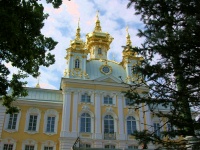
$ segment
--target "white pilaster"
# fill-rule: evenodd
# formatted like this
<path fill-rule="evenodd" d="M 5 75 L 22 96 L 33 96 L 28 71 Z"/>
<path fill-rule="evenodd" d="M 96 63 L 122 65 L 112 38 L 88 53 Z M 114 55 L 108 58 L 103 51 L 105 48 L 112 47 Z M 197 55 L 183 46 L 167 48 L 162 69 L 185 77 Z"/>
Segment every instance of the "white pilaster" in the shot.
<path fill-rule="evenodd" d="M 74 92 L 73 103 L 73 113 L 72 117 L 73 115 L 72 122 L 72 133 L 76 138 L 77 136 L 77 118 L 78 116 L 77 115 L 78 111 L 77 113 L 78 102 L 79 96 L 78 92 Z"/>
<path fill-rule="evenodd" d="M 147 125 L 147 130 L 151 131 L 149 132 L 153 131 L 152 125 L 151 114 L 150 110 L 148 106 L 145 106 L 146 118 L 146 125 L 147 123 L 146 127 Z"/>
<path fill-rule="evenodd" d="M 119 124 L 119 138 L 117 139 L 121 140 L 125 140 L 126 137 L 124 131 L 124 119 L 123 106 L 123 102 L 122 95 L 120 94 L 117 96 L 118 100 L 118 110 Z"/>
<path fill-rule="evenodd" d="M 140 130 L 143 131 L 144 129 L 144 116 L 142 104 L 140 104 L 139 107 L 140 107 L 139 110 L 139 114 L 140 126 Z"/>
<path fill-rule="evenodd" d="M 101 126 L 101 97 L 99 92 L 96 92 L 95 95 L 95 116 L 96 114 L 95 121 L 95 139 L 102 139 Z"/>
<path fill-rule="evenodd" d="M 1 136 L 3 128 L 3 123 L 5 127 L 4 121 L 6 108 L 2 106 L 1 102 L 0 104 L 0 139 L 1 137 Z"/>
<path fill-rule="evenodd" d="M 69 122 L 70 118 L 70 114 L 71 110 L 70 108 L 71 104 L 71 91 L 67 91 L 63 92 L 63 105 L 62 120 L 62 124 L 61 135 L 59 136 L 63 137 L 67 137 L 67 133 L 69 133 L 69 129 L 70 121 Z"/>
<path fill-rule="evenodd" d="M 85 73 L 86 73 L 86 60 L 87 56 L 83 55 L 82 58 L 82 72 Z M 83 79 L 85 79 L 85 75 L 83 73 Z"/>

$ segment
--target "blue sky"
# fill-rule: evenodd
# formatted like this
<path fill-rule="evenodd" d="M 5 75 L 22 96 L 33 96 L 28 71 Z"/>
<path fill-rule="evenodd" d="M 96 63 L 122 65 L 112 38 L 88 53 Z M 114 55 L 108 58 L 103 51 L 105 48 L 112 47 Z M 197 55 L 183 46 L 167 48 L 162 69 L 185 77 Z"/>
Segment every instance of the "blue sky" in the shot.
<path fill-rule="evenodd" d="M 80 18 L 81 37 L 85 42 L 85 35 L 88 33 L 93 31 L 95 24 L 96 14 L 99 10 L 99 18 L 101 23 L 102 31 L 104 32 L 108 32 L 114 39 L 111 44 L 110 49 L 108 54 L 108 58 L 113 60 L 113 54 L 116 62 L 120 62 L 122 58 L 122 46 L 126 44 L 126 26 L 130 27 L 129 28 L 129 33 L 131 37 L 133 47 L 134 46 L 140 46 L 143 40 L 136 36 L 139 28 L 141 29 L 143 26 L 139 16 L 134 15 L 135 12 L 133 7 L 127 9 L 128 0 L 73 0 L 69 1 L 67 0 L 63 0 L 63 4 L 61 5 L 59 9 L 54 9 L 51 4 L 46 4 L 45 0 L 40 1 L 44 6 L 44 11 L 49 14 L 48 20 L 44 21 L 45 25 L 41 32 L 47 37 L 51 37 L 59 43 L 52 52 L 55 56 L 56 61 L 54 65 L 53 65 L 48 68 L 41 67 L 40 69 L 41 75 L 39 81 L 41 88 L 54 89 L 60 89 L 60 80 L 66 67 L 66 61 L 64 58 L 66 55 L 66 50 L 69 46 L 70 40 L 74 39 L 78 23 L 78 19 Z M 37 84 L 38 80 L 32 77 L 28 77 L 26 80 L 28 81 L 28 87 L 33 87 Z M 11 72 L 15 72 L 18 70 L 16 68 L 12 68 L 11 64 L 7 64 L 10 68 Z"/>

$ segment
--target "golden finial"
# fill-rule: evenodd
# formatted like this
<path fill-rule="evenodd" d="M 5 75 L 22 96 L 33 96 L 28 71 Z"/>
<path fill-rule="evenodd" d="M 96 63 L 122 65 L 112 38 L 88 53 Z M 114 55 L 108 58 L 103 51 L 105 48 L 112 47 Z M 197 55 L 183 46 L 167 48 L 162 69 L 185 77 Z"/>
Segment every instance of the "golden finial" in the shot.
<path fill-rule="evenodd" d="M 80 29 L 79 25 L 80 21 L 80 17 L 78 21 L 78 26 L 76 34 L 76 39 L 80 39 Z"/>
<path fill-rule="evenodd" d="M 36 86 L 36 88 L 40 88 L 39 80 L 40 78 L 40 74 L 37 78 L 38 82 Z"/>
<path fill-rule="evenodd" d="M 127 38 L 126 45 L 131 46 L 132 44 L 130 37 L 130 35 L 128 31 L 128 27 L 127 25 L 126 30 L 127 33 L 126 38 Z"/>
<path fill-rule="evenodd" d="M 114 53 L 112 55 L 113 60 L 115 61 L 115 57 L 116 57 Z"/>
<path fill-rule="evenodd" d="M 96 23 L 94 31 L 101 32 L 101 27 L 99 17 L 99 11 L 97 11 L 96 19 Z"/>
<path fill-rule="evenodd" d="M 99 19 L 99 11 L 98 9 L 96 16 L 96 21 L 100 20 Z"/>

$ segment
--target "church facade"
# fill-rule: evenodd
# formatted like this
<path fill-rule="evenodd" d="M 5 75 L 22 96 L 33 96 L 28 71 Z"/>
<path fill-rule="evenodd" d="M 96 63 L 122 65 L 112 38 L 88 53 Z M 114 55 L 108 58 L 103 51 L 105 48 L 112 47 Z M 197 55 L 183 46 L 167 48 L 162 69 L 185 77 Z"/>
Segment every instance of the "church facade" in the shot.
<path fill-rule="evenodd" d="M 130 50 L 131 42 L 129 34 L 127 30 L 127 41 L 123 51 L 123 58 L 121 63 L 107 59 L 107 54 L 113 39 L 110 34 L 102 31 L 98 14 L 94 30 L 86 35 L 85 43 L 80 36 L 80 27 L 78 26 L 75 39 L 70 42 L 70 46 L 66 50 L 66 67 L 64 75 L 61 79 L 60 90 L 55 90 L 43 89 L 38 86 L 34 88 L 27 88 L 28 96 L 18 99 L 15 104 L 19 107 L 20 111 L 18 114 L 5 114 L 5 108 L 1 106 L 0 111 L 0 149 L 5 150 L 69 150 L 76 146 L 86 148 L 99 148 L 122 149 L 136 149 L 141 147 L 132 135 L 135 130 L 140 130 L 149 129 L 147 124 L 151 124 L 156 130 L 160 125 L 160 121 L 154 118 L 148 110 L 147 106 L 141 104 L 140 109 L 136 110 L 129 106 L 130 100 L 126 98 L 122 92 L 128 90 L 127 85 L 122 83 L 122 81 L 131 85 L 136 77 L 132 72 L 132 67 L 138 63 L 142 58 L 138 56 Z M 141 93 L 149 89 L 144 88 L 138 88 L 138 92 Z M 147 148 L 155 148 L 150 143 Z"/>

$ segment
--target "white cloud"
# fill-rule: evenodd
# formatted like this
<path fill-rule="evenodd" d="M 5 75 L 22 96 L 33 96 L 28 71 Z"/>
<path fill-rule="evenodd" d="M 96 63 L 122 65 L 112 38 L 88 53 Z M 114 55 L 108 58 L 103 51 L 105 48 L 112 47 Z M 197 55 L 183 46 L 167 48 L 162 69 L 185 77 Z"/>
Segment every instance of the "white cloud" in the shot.
<path fill-rule="evenodd" d="M 113 59 L 111 54 L 115 54 L 115 60 L 121 61 L 122 57 L 122 46 L 126 44 L 126 26 L 129 25 L 129 33 L 130 33 L 133 46 L 140 46 L 142 40 L 136 36 L 137 30 L 137 25 L 141 24 L 139 16 L 135 16 L 134 8 L 127 9 L 128 1 L 120 0 L 83 0 L 70 0 L 72 1 L 63 0 L 63 4 L 61 5 L 59 9 L 54 9 L 51 4 L 46 4 L 45 1 L 47 0 L 42 0 L 41 3 L 43 3 L 45 12 L 49 14 L 49 18 L 45 21 L 45 25 L 41 32 L 48 37 L 52 37 L 55 41 L 59 42 L 56 47 L 51 53 L 55 54 L 56 63 L 48 68 L 40 67 L 41 74 L 39 82 L 41 87 L 45 88 L 54 89 L 59 89 L 60 84 L 60 80 L 63 75 L 63 72 L 66 66 L 66 61 L 64 58 L 66 55 L 66 50 L 69 46 L 70 40 L 74 40 L 73 39 L 75 35 L 78 22 L 78 18 L 80 17 L 81 36 L 85 42 L 85 37 L 86 33 L 92 32 L 94 28 L 97 9 L 100 11 L 99 18 L 101 22 L 102 30 L 109 33 L 115 39 L 112 43 L 108 54 L 110 59 Z M 38 80 L 31 77 L 30 76 L 27 80 L 29 84 L 27 85 L 33 87 L 37 84 Z"/>

